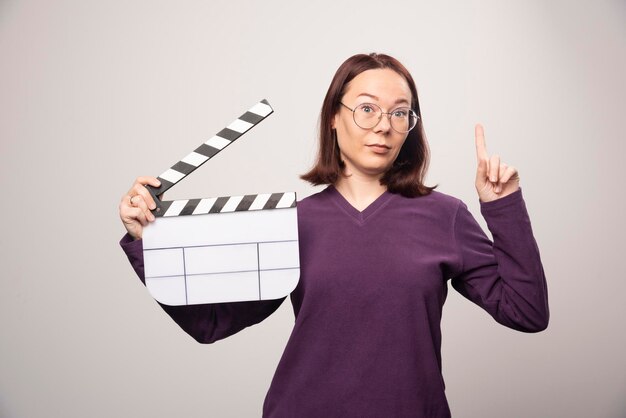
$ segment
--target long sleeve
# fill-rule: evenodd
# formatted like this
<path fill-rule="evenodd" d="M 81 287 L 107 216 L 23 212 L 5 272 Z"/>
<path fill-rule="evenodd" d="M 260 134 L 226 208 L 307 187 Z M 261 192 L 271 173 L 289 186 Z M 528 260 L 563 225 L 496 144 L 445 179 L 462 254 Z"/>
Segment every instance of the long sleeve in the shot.
<path fill-rule="evenodd" d="M 162 308 L 180 327 L 197 341 L 201 343 L 212 343 L 234 334 L 249 326 L 259 323 L 276 311 L 286 297 L 274 300 L 224 303 L 181 306 L 170 306 L 158 303 Z M 145 284 L 142 240 L 134 240 L 127 234 L 120 240 L 120 245 L 126 254 L 133 268 L 141 281 Z"/>
<path fill-rule="evenodd" d="M 453 277 L 451 282 L 454 288 L 467 298 L 482 307 L 498 322 L 510 328 L 525 332 L 539 332 L 547 327 L 549 320 L 549 313 L 546 280 L 538 247 L 533 234 L 529 217 L 521 189 L 503 198 L 490 202 L 480 202 L 482 214 L 493 237 L 493 244 L 468 210 L 464 203 L 460 202 L 456 215 L 454 228 L 455 238 L 460 260 L 460 268 Z"/>

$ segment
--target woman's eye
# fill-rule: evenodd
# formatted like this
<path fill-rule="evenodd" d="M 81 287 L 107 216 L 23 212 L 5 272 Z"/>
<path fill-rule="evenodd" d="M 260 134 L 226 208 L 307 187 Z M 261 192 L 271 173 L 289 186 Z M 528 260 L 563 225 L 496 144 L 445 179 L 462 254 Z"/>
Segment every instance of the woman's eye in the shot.
<path fill-rule="evenodd" d="M 370 113 L 374 111 L 372 107 L 367 105 L 363 105 L 360 107 L 362 111 L 366 113 Z"/>
<path fill-rule="evenodd" d="M 401 109 L 398 109 L 393 112 L 393 116 L 399 118 L 406 118 L 408 114 L 409 113 L 405 110 Z"/>

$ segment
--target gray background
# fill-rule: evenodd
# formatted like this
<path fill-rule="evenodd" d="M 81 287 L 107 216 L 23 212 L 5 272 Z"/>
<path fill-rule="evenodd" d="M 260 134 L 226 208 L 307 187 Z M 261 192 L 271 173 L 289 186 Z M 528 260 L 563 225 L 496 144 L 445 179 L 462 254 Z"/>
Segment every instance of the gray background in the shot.
<path fill-rule="evenodd" d="M 514 332 L 495 323 L 487 314 L 452 291 L 446 304 L 443 323 L 443 366 L 451 408 L 455 417 L 624 417 L 626 408 L 624 241 L 624 119 L 626 108 L 626 5 L 624 1 L 442 1 L 261 2 L 213 1 L 0 1 L 0 114 L 2 218 L 0 301 L 0 415 L 7 417 L 260 417 L 262 402 L 293 325 L 292 307 L 288 300 L 266 321 L 212 345 L 200 345 L 187 336 L 163 313 L 137 279 L 117 243 L 124 231 L 118 217 L 118 201 L 139 174 L 157 175 L 263 97 L 269 99 L 276 113 L 165 196 L 169 199 L 294 190 L 302 198 L 316 191 L 297 178 L 313 162 L 318 112 L 332 75 L 341 62 L 354 53 L 376 51 L 395 55 L 412 71 L 419 89 L 425 127 L 433 155 L 428 182 L 465 201 L 484 228 L 474 187 L 475 159 L 473 124 L 484 123 L 488 150 L 518 169 L 549 284 L 551 322 L 547 331 L 532 335 Z"/>

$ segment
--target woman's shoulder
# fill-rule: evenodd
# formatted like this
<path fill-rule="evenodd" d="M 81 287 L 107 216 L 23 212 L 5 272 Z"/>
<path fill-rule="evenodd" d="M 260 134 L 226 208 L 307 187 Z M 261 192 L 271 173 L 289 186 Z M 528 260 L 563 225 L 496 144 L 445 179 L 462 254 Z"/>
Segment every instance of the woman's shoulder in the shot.
<path fill-rule="evenodd" d="M 436 190 L 432 190 L 429 194 L 422 196 L 417 197 L 413 199 L 423 199 L 431 201 L 439 204 L 448 205 L 457 205 L 460 199 L 452 195 Z M 410 199 L 412 198 L 407 198 Z"/>
<path fill-rule="evenodd" d="M 307 196 L 297 201 L 297 207 L 307 209 L 325 205 L 328 201 L 330 197 L 330 186 L 328 186 L 321 190 Z"/>
<path fill-rule="evenodd" d="M 451 235 L 454 228 L 460 205 L 461 200 L 454 196 L 440 191 L 432 190 L 428 194 L 411 198 L 398 195 L 394 195 L 394 197 L 388 206 L 388 219 L 392 220 L 398 224 L 408 234 L 425 234 L 435 240 L 448 240 Z"/>
<path fill-rule="evenodd" d="M 454 214 L 462 201 L 458 198 L 449 194 L 434 190 L 433 190 L 428 194 L 421 196 L 410 198 L 399 195 L 397 195 L 396 200 L 399 204 L 414 208 L 427 209 L 436 212 L 449 213 Z"/>

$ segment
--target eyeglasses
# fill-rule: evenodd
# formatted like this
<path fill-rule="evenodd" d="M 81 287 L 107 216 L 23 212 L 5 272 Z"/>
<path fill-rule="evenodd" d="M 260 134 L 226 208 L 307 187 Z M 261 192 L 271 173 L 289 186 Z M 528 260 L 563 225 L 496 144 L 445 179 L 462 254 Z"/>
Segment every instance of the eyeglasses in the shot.
<path fill-rule="evenodd" d="M 400 107 L 395 109 L 390 112 L 383 112 L 381 108 L 376 104 L 368 103 L 359 104 L 354 110 L 341 102 L 339 103 L 353 112 L 353 119 L 357 126 L 364 129 L 371 129 L 378 125 L 381 120 L 383 115 L 387 115 L 389 119 L 391 127 L 396 131 L 400 133 L 405 133 L 410 131 L 416 126 L 419 116 L 413 110 L 408 107 Z"/>

